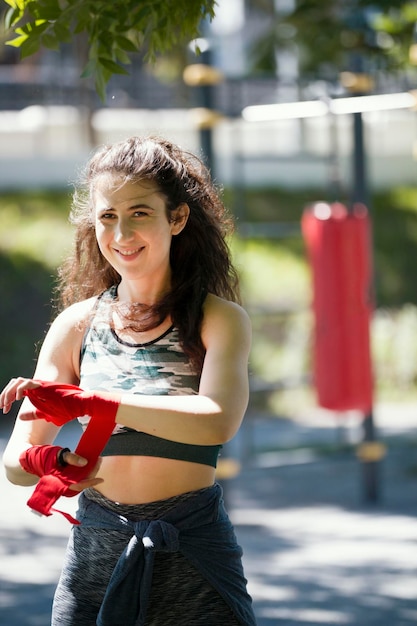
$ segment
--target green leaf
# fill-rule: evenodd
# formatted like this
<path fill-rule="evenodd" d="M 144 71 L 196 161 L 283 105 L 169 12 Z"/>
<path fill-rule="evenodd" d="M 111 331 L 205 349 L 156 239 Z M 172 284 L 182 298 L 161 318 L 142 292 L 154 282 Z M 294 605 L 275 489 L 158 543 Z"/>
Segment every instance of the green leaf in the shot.
<path fill-rule="evenodd" d="M 117 47 L 114 47 L 113 50 L 114 54 L 119 62 L 127 65 L 131 63 L 131 60 L 127 53 L 123 50 Z"/>
<path fill-rule="evenodd" d="M 39 50 L 41 42 L 41 37 L 37 35 L 36 36 L 32 36 L 22 43 L 20 47 L 21 49 L 21 59 L 31 56 Z"/>
<path fill-rule="evenodd" d="M 4 20 L 6 30 L 9 30 L 14 24 L 20 20 L 22 13 L 19 9 L 15 8 L 11 8 L 9 9 L 8 9 L 5 15 Z"/>
<path fill-rule="evenodd" d="M 25 8 L 25 0 L 3 0 L 13 8 L 15 8 L 23 12 Z"/>
<path fill-rule="evenodd" d="M 21 47 L 24 42 L 28 39 L 28 35 L 27 34 L 23 34 L 15 38 L 16 39 L 6 41 L 5 43 L 10 46 L 15 47 Z"/>
<path fill-rule="evenodd" d="M 171 48 L 177 40 L 191 39 L 196 35 L 201 19 L 213 12 L 214 0 L 131 0 L 39 0 L 5 0 L 5 4 L 9 7 L 5 15 L 5 23 L 7 27 L 13 29 L 14 33 L 7 44 L 21 48 L 23 56 L 28 56 L 38 50 L 41 45 L 56 50 L 61 43 L 73 42 L 74 34 L 85 34 L 89 47 L 88 56 L 89 60 L 83 71 L 82 77 L 93 76 L 100 96 L 103 100 L 107 82 L 113 74 L 129 75 L 126 67 L 130 62 L 130 54 L 142 50 L 147 54 L 147 60 L 153 62 L 157 54 Z"/>
<path fill-rule="evenodd" d="M 59 19 L 63 13 L 62 9 L 58 0 L 44 0 L 43 5 L 42 16 L 49 21 L 53 21 Z"/>
<path fill-rule="evenodd" d="M 31 24 L 32 32 L 40 33 L 46 30 L 49 26 L 49 25 L 47 21 L 42 19 L 38 19 L 38 20 Z"/>
<path fill-rule="evenodd" d="M 42 44 L 46 47 L 50 49 L 57 50 L 59 49 L 59 42 L 57 38 L 53 35 L 49 33 L 46 33 L 42 35 L 41 40 Z"/>
<path fill-rule="evenodd" d="M 111 75 L 106 69 L 105 67 L 98 65 L 96 69 L 95 78 L 95 85 L 96 91 L 103 102 L 105 102 L 106 94 L 106 87 Z"/>
<path fill-rule="evenodd" d="M 124 50 L 130 52 L 136 52 L 138 48 L 137 47 L 134 42 L 132 42 L 129 38 L 124 36 L 119 35 L 115 37 L 115 40 L 119 47 Z"/>
<path fill-rule="evenodd" d="M 72 39 L 71 33 L 68 25 L 63 23 L 59 21 L 58 21 L 54 24 L 53 28 L 57 38 L 60 42 L 67 43 L 69 43 Z"/>
<path fill-rule="evenodd" d="M 151 7 L 147 6 L 143 6 L 145 7 L 138 8 L 135 12 L 134 18 L 132 22 L 132 26 L 135 28 L 140 27 L 141 30 L 142 28 L 142 23 L 148 21 L 148 19 L 152 13 Z"/>
<path fill-rule="evenodd" d="M 86 65 L 84 67 L 82 72 L 80 76 L 82 78 L 86 78 L 92 76 L 96 71 L 97 67 L 97 63 L 96 59 L 92 59 L 90 58 Z"/>
<path fill-rule="evenodd" d="M 29 14 L 36 19 L 39 15 L 39 7 L 38 3 L 29 0 L 29 2 L 27 2 L 26 7 L 28 11 Z"/>
<path fill-rule="evenodd" d="M 75 34 L 79 34 L 83 32 L 84 31 L 88 31 L 91 18 L 90 14 L 87 12 L 85 13 L 81 13 L 77 15 L 77 21 L 74 27 L 74 32 Z"/>
<path fill-rule="evenodd" d="M 407 22 L 411 23 L 415 23 L 417 20 L 417 6 L 413 3 L 406 3 L 403 7 L 402 9 L 403 17 Z"/>
<path fill-rule="evenodd" d="M 107 58 L 101 56 L 98 58 L 98 62 L 106 69 L 112 74 L 116 74 L 129 75 L 129 72 L 124 68 L 117 63 Z"/>

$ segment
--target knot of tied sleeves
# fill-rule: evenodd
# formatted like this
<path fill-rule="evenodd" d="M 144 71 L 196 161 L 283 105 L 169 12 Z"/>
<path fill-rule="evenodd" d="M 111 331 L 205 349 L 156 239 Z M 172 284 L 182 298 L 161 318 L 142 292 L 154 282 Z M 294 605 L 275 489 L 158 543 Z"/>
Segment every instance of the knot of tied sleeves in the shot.
<path fill-rule="evenodd" d="M 145 532 L 142 536 L 142 528 L 139 523 L 135 525 L 135 537 L 142 537 L 142 541 L 144 548 L 152 550 L 170 552 L 176 552 L 179 548 L 179 531 L 175 526 L 162 520 L 156 520 L 150 522 Z"/>
<path fill-rule="evenodd" d="M 120 557 L 113 571 L 97 620 L 97 626 L 139 626 L 144 624 L 151 590 L 154 558 L 157 551 L 174 552 L 179 551 L 179 530 L 172 524 L 162 520 L 130 522 L 134 532 L 127 546 Z M 127 607 L 120 616 L 120 606 Z"/>
<path fill-rule="evenodd" d="M 120 396 L 107 394 L 105 397 L 97 392 L 87 392 L 73 385 L 36 381 L 40 386 L 36 388 L 26 390 L 25 394 L 36 408 L 36 417 L 53 423 L 59 427 L 78 417 L 87 415 L 91 419 L 76 448 L 75 453 L 87 459 L 87 465 L 83 466 L 50 467 L 49 462 L 42 473 L 36 472 L 41 478 L 27 504 L 35 511 L 43 515 L 52 515 L 51 511 L 58 511 L 52 507 L 61 495 L 72 496 L 77 495 L 77 491 L 71 490 L 70 486 L 87 478 L 91 473 L 115 426 L 115 418 L 120 402 Z M 67 513 L 60 511 L 72 524 L 80 523 Z M 25 460 L 29 461 L 31 449 L 25 452 Z"/>

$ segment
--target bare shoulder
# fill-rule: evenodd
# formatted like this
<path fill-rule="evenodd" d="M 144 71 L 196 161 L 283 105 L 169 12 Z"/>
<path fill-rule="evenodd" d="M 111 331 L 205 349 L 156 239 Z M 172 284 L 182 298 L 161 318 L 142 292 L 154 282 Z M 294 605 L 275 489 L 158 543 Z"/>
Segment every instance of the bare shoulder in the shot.
<path fill-rule="evenodd" d="M 59 328 L 60 332 L 79 332 L 84 329 L 94 309 L 98 297 L 93 297 L 86 300 L 81 301 L 71 305 L 58 314 L 53 323 L 52 326 Z"/>
<path fill-rule="evenodd" d="M 203 341 L 205 344 L 205 339 L 214 333 L 223 336 L 228 336 L 232 339 L 237 339 L 250 342 L 251 334 L 251 322 L 248 314 L 244 308 L 238 304 L 219 297 L 209 293 L 203 307 L 204 312 L 202 334 Z"/>
<path fill-rule="evenodd" d="M 246 320 L 246 323 L 250 321 L 249 315 L 243 307 L 236 303 L 214 295 L 209 293 L 204 304 L 204 316 L 218 315 L 221 316 L 230 317 L 237 319 Z"/>
<path fill-rule="evenodd" d="M 87 325 L 95 304 L 96 298 L 91 298 L 70 306 L 59 313 L 52 323 L 46 335 L 44 342 L 44 351 L 47 349 L 76 350 L 80 347 Z"/>

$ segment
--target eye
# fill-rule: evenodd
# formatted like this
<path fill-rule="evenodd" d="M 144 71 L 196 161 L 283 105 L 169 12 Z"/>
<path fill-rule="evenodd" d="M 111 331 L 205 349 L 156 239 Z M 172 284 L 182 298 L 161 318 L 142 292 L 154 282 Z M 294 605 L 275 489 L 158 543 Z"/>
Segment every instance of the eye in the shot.
<path fill-rule="evenodd" d="M 99 219 L 102 220 L 110 220 L 115 218 L 116 217 L 114 213 L 108 212 L 104 212 L 99 215 Z"/>
<path fill-rule="evenodd" d="M 141 210 L 135 210 L 133 214 L 134 217 L 145 217 L 149 214 L 145 211 Z"/>

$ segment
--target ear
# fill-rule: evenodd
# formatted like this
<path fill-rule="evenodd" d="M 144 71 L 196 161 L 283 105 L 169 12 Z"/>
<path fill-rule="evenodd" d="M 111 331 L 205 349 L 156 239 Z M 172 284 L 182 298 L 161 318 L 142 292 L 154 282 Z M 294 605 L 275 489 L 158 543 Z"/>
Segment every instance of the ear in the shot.
<path fill-rule="evenodd" d="M 187 222 L 190 213 L 190 209 L 187 203 L 181 203 L 175 210 L 171 212 L 170 218 L 171 226 L 171 231 L 172 235 L 178 235 L 184 228 Z"/>

